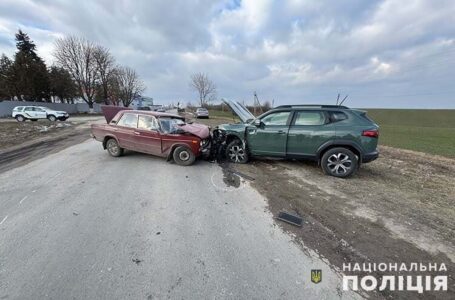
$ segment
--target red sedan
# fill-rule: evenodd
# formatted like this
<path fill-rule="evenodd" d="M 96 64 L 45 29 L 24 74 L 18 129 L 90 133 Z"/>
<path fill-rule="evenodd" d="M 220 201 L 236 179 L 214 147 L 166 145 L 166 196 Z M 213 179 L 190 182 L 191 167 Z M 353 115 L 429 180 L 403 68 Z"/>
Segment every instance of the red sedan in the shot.
<path fill-rule="evenodd" d="M 148 111 L 132 110 L 123 108 L 106 106 L 102 108 L 108 124 L 91 124 L 92 137 L 101 142 L 110 155 L 117 157 L 123 154 L 124 149 L 165 157 L 169 160 L 172 158 L 177 164 L 187 166 L 193 164 L 197 156 L 208 153 L 210 146 L 210 132 L 208 126 L 201 124 L 186 124 L 184 118 L 178 115 Z"/>

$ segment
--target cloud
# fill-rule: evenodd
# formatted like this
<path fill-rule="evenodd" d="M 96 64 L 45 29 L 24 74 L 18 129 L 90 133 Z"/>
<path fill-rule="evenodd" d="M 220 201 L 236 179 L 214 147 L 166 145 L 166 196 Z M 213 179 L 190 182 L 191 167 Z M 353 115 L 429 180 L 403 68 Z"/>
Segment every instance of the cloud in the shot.
<path fill-rule="evenodd" d="M 187 84 L 191 73 L 205 71 L 217 83 L 219 96 L 252 102 L 254 90 L 265 100 L 275 99 L 275 103 L 306 103 L 311 102 L 334 103 L 337 93 L 350 94 L 349 105 L 360 107 L 382 106 L 387 107 L 455 107 L 452 95 L 455 91 L 452 83 L 455 72 L 455 27 L 451 21 L 455 11 L 455 2 L 448 0 L 434 1 L 414 0 L 405 2 L 396 0 L 372 1 L 353 0 L 347 1 L 312 0 L 308 1 L 230 0 L 216 2 L 207 0 L 155 1 L 95 1 L 5 0 L 0 3 L 0 51 L 11 56 L 14 52 L 14 33 L 21 27 L 37 44 L 39 53 L 51 65 L 53 44 L 56 37 L 72 34 L 82 35 L 111 49 L 119 63 L 135 68 L 147 84 L 147 94 L 164 103 L 175 101 L 195 101 L 196 97 Z M 432 100 L 428 102 L 428 94 L 434 94 Z"/>

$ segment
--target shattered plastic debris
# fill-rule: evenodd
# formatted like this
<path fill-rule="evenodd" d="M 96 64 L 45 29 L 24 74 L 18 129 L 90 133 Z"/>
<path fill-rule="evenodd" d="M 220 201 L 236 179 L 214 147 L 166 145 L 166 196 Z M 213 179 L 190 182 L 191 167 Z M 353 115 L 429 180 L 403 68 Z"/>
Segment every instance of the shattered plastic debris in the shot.
<path fill-rule="evenodd" d="M 143 261 L 137 258 L 133 258 L 132 261 L 138 265 Z"/>
<path fill-rule="evenodd" d="M 283 211 L 280 211 L 278 215 L 277 219 L 290 224 L 301 227 L 302 225 L 303 220 L 300 216 Z"/>

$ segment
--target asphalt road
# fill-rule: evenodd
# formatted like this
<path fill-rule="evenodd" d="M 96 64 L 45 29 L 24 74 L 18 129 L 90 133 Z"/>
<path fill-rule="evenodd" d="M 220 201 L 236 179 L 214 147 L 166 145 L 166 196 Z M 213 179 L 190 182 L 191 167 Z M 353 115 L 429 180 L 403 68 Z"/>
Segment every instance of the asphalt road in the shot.
<path fill-rule="evenodd" d="M 161 159 L 136 153 L 128 153 L 120 158 L 110 157 L 97 142 L 90 140 L 0 174 L 0 299 L 229 299 L 350 299 L 358 295 L 341 291 L 341 278 L 311 251 L 298 244 L 276 224 L 267 208 L 265 199 L 244 181 L 237 188 L 224 184 L 222 170 L 218 165 L 200 161 L 190 167 L 181 167 Z M 310 281 L 310 269 L 322 269 L 324 279 L 317 285 Z"/>

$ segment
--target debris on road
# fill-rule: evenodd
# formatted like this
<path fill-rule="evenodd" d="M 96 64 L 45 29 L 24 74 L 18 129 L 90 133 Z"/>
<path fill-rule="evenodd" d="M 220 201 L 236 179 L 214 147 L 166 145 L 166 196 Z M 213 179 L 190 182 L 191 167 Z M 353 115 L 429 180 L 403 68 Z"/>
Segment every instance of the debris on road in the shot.
<path fill-rule="evenodd" d="M 74 211 L 73 210 L 73 215 L 78 216 L 80 214 L 78 212 Z"/>
<path fill-rule="evenodd" d="M 284 211 L 280 211 L 278 215 L 277 219 L 290 224 L 301 227 L 302 225 L 303 220 L 300 216 L 289 213 Z"/>
<path fill-rule="evenodd" d="M 138 265 L 143 261 L 137 258 L 133 258 L 132 261 Z"/>

